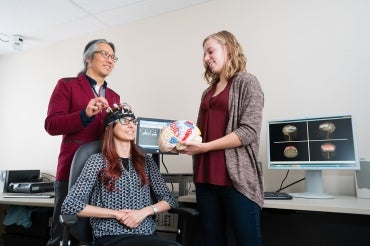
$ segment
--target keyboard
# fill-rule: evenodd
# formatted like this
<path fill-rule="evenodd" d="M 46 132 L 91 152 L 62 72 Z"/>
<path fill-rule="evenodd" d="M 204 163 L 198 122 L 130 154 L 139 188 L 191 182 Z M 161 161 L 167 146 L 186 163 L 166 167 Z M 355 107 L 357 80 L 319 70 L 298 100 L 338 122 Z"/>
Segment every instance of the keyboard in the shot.
<path fill-rule="evenodd" d="M 54 193 L 4 193 L 3 196 L 3 198 L 39 198 L 43 199 L 48 198 L 52 198 L 54 197 Z"/>
<path fill-rule="evenodd" d="M 292 196 L 286 193 L 282 192 L 264 192 L 264 199 L 267 200 L 289 200 L 293 198 Z"/>

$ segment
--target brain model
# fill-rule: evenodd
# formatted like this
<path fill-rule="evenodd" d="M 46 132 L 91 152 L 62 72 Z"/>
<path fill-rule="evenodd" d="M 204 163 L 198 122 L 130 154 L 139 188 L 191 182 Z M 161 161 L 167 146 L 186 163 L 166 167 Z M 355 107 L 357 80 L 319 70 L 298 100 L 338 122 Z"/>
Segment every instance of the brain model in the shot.
<path fill-rule="evenodd" d="M 186 146 L 181 145 L 179 142 L 182 141 L 195 141 L 200 143 L 202 140 L 200 131 L 198 127 L 194 125 L 191 121 L 185 120 L 180 120 L 173 122 L 168 126 L 164 127 L 161 132 L 159 137 L 158 142 L 159 147 L 162 152 L 177 152 L 180 150 L 185 149 Z"/>

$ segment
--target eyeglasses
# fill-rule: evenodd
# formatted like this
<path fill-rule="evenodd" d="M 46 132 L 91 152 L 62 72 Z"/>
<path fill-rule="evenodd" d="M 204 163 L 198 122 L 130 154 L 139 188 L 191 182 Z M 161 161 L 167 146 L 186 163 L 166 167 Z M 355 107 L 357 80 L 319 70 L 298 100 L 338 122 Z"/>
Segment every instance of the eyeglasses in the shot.
<path fill-rule="evenodd" d="M 124 118 L 120 118 L 119 121 L 121 125 L 130 125 L 128 124 L 133 123 L 135 125 L 139 124 L 138 123 L 138 120 L 134 118 L 132 119 Z"/>
<path fill-rule="evenodd" d="M 101 50 L 102 51 L 96 51 L 93 53 L 99 53 L 104 59 L 108 59 L 110 58 L 115 62 L 119 61 L 118 60 L 118 56 L 117 58 L 113 53 L 112 55 L 105 51 Z"/>

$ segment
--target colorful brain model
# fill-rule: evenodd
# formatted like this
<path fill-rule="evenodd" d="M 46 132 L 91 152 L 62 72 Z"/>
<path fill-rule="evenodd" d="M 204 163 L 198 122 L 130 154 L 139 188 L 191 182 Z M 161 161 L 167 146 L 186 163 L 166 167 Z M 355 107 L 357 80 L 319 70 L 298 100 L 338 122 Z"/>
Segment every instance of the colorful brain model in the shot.
<path fill-rule="evenodd" d="M 194 125 L 191 121 L 185 120 L 179 120 L 174 122 L 173 122 L 168 126 L 163 128 L 161 132 L 159 137 L 158 142 L 159 147 L 162 152 L 177 152 L 187 147 L 182 145 L 178 142 L 183 141 L 192 141 L 201 142 L 202 140 L 200 131 L 198 127 Z"/>

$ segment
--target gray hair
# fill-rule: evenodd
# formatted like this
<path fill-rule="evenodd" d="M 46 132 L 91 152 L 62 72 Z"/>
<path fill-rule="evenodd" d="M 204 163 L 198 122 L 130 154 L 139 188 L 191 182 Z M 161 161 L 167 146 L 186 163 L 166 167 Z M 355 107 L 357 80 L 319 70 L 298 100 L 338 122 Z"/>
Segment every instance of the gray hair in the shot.
<path fill-rule="evenodd" d="M 100 43 L 105 43 L 109 45 L 112 49 L 114 53 L 115 51 L 115 47 L 113 43 L 111 42 L 109 42 L 105 39 L 97 39 L 89 42 L 85 47 L 83 55 L 83 60 L 84 68 L 78 74 L 78 75 L 86 73 L 88 68 L 87 59 L 92 59 L 94 55 L 94 54 L 97 50 Z"/>

